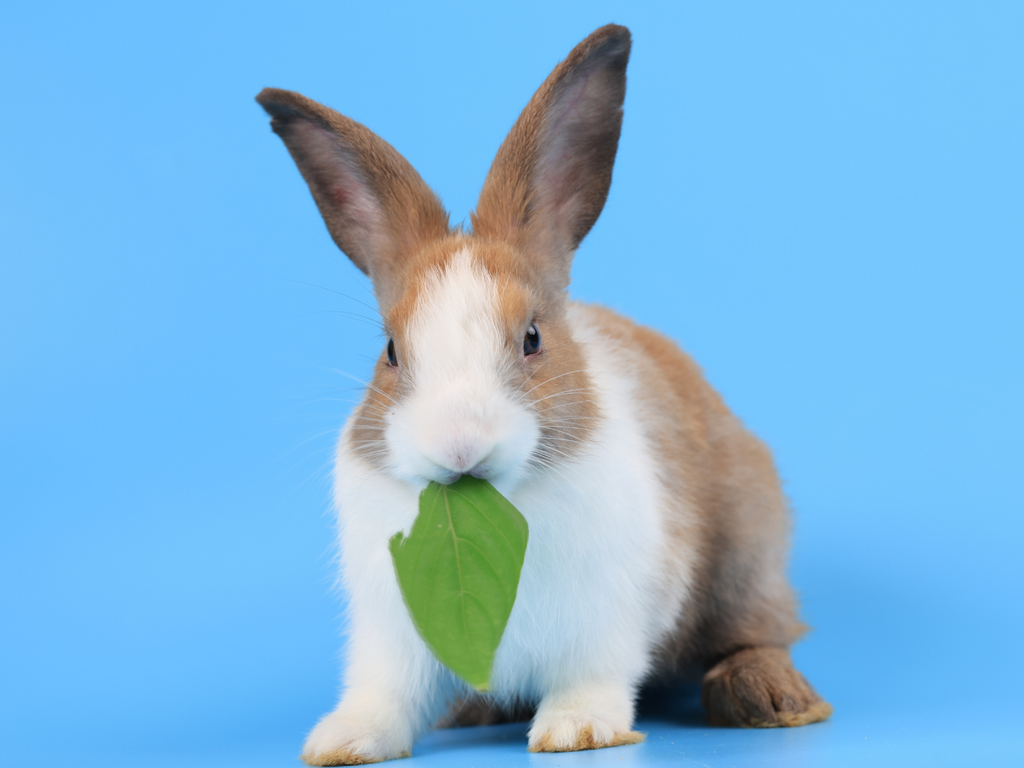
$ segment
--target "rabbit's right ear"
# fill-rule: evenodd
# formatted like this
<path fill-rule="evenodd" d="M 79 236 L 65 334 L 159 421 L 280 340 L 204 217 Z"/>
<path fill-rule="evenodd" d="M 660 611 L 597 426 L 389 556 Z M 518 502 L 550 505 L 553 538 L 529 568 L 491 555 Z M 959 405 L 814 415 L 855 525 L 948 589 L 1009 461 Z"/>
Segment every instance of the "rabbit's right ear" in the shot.
<path fill-rule="evenodd" d="M 257 97 L 257 101 L 272 117 L 271 128 L 282 138 L 308 185 L 334 241 L 364 273 L 372 279 L 379 303 L 384 307 L 394 301 L 404 268 L 414 254 L 428 242 L 449 233 L 448 216 L 437 198 L 410 164 L 390 145 L 364 126 L 297 93 L 267 87 Z"/>
<path fill-rule="evenodd" d="M 474 234 L 508 240 L 517 245 L 552 290 L 561 291 L 568 285 L 570 264 L 576 248 L 599 217 L 609 190 L 622 121 L 627 65 L 632 40 L 627 28 L 608 24 L 589 35 L 558 65 L 533 96 L 499 150 L 484 185 L 472 222 Z"/>

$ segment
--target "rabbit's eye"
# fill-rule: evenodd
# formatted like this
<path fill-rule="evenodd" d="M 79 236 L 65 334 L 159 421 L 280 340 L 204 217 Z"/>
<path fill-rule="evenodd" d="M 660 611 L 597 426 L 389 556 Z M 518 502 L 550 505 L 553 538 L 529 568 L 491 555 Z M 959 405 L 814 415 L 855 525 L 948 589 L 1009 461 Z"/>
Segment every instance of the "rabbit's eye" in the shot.
<path fill-rule="evenodd" d="M 389 364 L 393 367 L 398 367 L 398 362 L 393 339 L 389 339 L 387 347 L 387 352 Z"/>
<path fill-rule="evenodd" d="M 535 324 L 531 324 L 527 330 L 524 341 L 524 355 L 529 356 L 539 352 L 541 343 L 541 338 L 538 330 Z"/>

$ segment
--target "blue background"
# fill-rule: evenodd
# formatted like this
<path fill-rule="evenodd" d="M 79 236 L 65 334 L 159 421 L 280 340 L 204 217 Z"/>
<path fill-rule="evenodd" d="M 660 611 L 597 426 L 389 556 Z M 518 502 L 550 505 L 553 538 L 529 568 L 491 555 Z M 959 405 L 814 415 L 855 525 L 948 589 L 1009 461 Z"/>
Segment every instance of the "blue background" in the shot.
<path fill-rule="evenodd" d="M 705 728 L 689 701 L 646 718 L 647 745 L 559 757 L 526 755 L 521 726 L 434 734 L 408 763 L 585 765 L 684 762 L 705 765 L 1021 764 L 1024 745 L 1022 577 L 1024 386 L 1024 7 L 1017 3 L 586 3 L 423 3 L 8 3 L 0 14 L 0 66 L 5 84 L 0 135 L 0 739 L 4 764 L 294 766 L 303 734 L 334 702 L 342 621 L 334 580 L 327 474 L 334 437 L 359 390 L 341 371 L 362 377 L 382 346 L 365 284 L 329 240 L 304 184 L 253 97 L 266 84 L 297 90 L 369 125 L 405 154 L 460 220 L 468 214 L 496 148 L 536 86 L 579 39 L 609 20 L 630 25 L 634 35 L 624 130 L 609 204 L 577 256 L 572 292 L 660 328 L 692 352 L 737 413 L 773 446 L 797 512 L 792 573 L 814 632 L 794 651 L 799 665 L 837 712 L 828 724 L 787 731 L 730 731 Z"/>

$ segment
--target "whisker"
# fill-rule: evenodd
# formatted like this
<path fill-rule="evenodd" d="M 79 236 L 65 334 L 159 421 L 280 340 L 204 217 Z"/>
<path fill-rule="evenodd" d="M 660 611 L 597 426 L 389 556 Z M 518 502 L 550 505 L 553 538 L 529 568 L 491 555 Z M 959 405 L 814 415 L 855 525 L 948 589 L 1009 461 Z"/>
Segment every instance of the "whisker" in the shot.
<path fill-rule="evenodd" d="M 573 420 L 571 421 L 556 420 L 549 422 L 545 422 L 541 424 L 542 429 L 552 429 L 556 428 L 566 430 L 587 430 L 594 426 L 587 423 L 581 423 Z"/>
<path fill-rule="evenodd" d="M 353 414 L 356 418 L 381 419 L 391 410 L 389 409 L 373 409 L 369 404 L 366 408 L 367 414 L 363 414 L 362 409 L 353 412 Z"/>
<path fill-rule="evenodd" d="M 339 369 L 332 369 L 334 372 L 339 373 L 360 383 L 375 392 L 383 396 L 396 405 L 398 403 L 386 393 L 381 390 L 370 383 Z"/>
<path fill-rule="evenodd" d="M 578 401 L 574 401 L 569 403 L 564 403 L 551 406 L 542 409 L 538 409 L 538 413 L 546 413 L 552 410 L 583 404 L 589 404 L 595 402 L 592 400 L 582 400 Z"/>
<path fill-rule="evenodd" d="M 388 425 L 387 421 L 383 419 L 375 417 L 356 416 L 350 420 L 354 424 L 364 423 L 367 424 L 377 424 Z"/>
<path fill-rule="evenodd" d="M 352 279 L 372 296 L 376 298 L 370 289 L 365 286 L 354 273 L 335 257 L 334 253 L 327 248 L 307 229 L 303 227 L 307 234 L 342 270 L 349 274 Z M 374 307 L 369 307 L 375 311 L 378 311 Z M 359 301 L 354 299 L 352 300 Z"/>
<path fill-rule="evenodd" d="M 360 401 L 359 405 L 377 415 L 381 415 L 390 411 L 390 407 L 387 407 L 383 404 L 370 400 Z"/>
<path fill-rule="evenodd" d="M 360 300 L 336 290 L 319 285 L 299 280 L 289 278 L 288 281 L 291 282 L 304 285 L 333 293 L 360 304 L 368 308 L 380 317 L 378 309 Z"/>
<path fill-rule="evenodd" d="M 538 399 L 532 402 L 534 405 L 556 397 L 569 395 L 572 394 L 589 393 L 593 391 L 591 388 L 577 388 L 579 389 L 566 390 L 549 395 Z"/>
<path fill-rule="evenodd" d="M 333 427 L 321 430 L 293 445 L 288 449 L 282 457 L 297 450 L 311 442 L 319 439 L 326 435 L 337 432 L 337 427 Z"/>
<path fill-rule="evenodd" d="M 549 359 L 545 359 L 541 363 L 527 378 L 520 387 L 520 392 L 534 375 L 544 367 L 549 361 Z"/>
<path fill-rule="evenodd" d="M 582 373 L 584 369 L 577 369 L 579 370 L 570 371 L 550 378 L 536 385 L 532 388 L 523 394 L 524 396 L 529 394 L 539 387 L 550 382 L 566 376 L 578 373 Z"/>
<path fill-rule="evenodd" d="M 564 465 L 560 466 L 546 460 L 541 460 L 543 461 L 537 462 L 537 466 L 547 471 L 554 473 L 569 483 L 572 483 L 572 478 L 567 473 L 567 469 Z"/>
<path fill-rule="evenodd" d="M 378 321 L 356 313 L 338 310 L 318 310 L 304 313 L 303 316 L 307 316 L 317 314 L 342 314 L 358 320 L 375 328 L 383 332 L 383 325 Z"/>

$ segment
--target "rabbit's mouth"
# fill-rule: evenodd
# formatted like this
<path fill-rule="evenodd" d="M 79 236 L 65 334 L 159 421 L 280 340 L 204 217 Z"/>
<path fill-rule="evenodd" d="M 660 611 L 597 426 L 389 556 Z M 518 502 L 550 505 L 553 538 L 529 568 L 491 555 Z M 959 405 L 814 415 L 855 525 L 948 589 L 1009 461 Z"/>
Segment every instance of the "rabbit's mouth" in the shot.
<path fill-rule="evenodd" d="M 470 476 L 475 478 L 489 481 L 498 474 L 492 464 L 482 463 L 463 473 L 451 470 L 444 470 L 429 479 L 444 485 L 449 485 L 456 482 L 465 476 Z"/>
<path fill-rule="evenodd" d="M 480 479 L 489 480 L 494 474 L 492 467 L 485 463 L 483 463 L 478 465 L 465 474 Z"/>
<path fill-rule="evenodd" d="M 432 456 L 424 456 L 429 462 L 429 471 L 424 473 L 426 479 L 447 485 L 455 482 L 466 475 L 479 479 L 490 481 L 495 480 L 509 473 L 519 462 L 512 456 L 514 452 L 502 441 L 490 444 L 486 441 L 458 440 L 448 444 L 448 450 L 443 451 L 445 458 L 440 460 Z"/>

